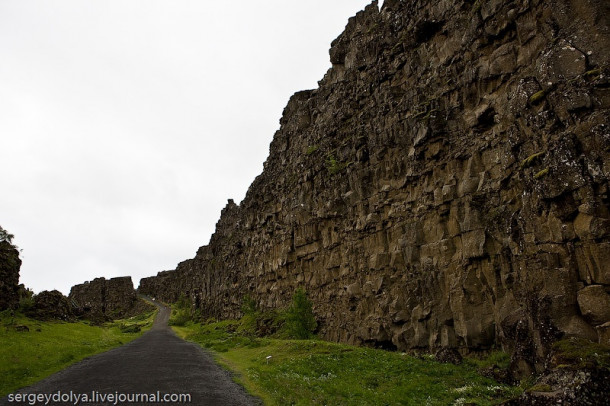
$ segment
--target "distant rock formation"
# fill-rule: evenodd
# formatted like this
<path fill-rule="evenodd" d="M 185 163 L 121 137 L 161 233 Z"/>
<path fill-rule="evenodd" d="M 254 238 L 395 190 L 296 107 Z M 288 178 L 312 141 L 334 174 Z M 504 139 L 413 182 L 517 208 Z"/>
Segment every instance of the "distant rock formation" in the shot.
<path fill-rule="evenodd" d="M 330 51 L 332 66 L 315 90 L 296 92 L 285 108 L 262 174 L 255 179 L 241 205 L 228 201 L 208 246 L 201 247 L 194 258 L 180 263 L 175 270 L 141 280 L 140 291 L 170 302 L 185 293 L 202 315 L 221 319 L 239 317 L 242 299 L 247 295 L 263 308 L 286 307 L 297 286 L 306 289 L 313 302 L 322 337 L 331 340 L 400 350 L 453 348 L 462 352 L 502 348 L 513 353 L 513 366 L 524 374 L 542 368 L 553 341 L 570 335 L 608 343 L 610 286 L 610 49 L 610 2 L 595 0 L 498 0 L 490 1 L 430 0 L 386 0 L 380 11 L 375 2 L 349 20 L 345 31 L 333 42 Z"/>
<path fill-rule="evenodd" d="M 0 240 L 0 311 L 8 309 L 16 309 L 19 304 L 19 275 L 21 263 L 19 256 L 19 251 L 7 240 Z"/>
<path fill-rule="evenodd" d="M 108 280 L 104 278 L 97 278 L 92 281 L 73 286 L 68 297 L 72 304 L 77 309 L 77 313 L 86 317 L 102 315 L 114 319 L 125 317 L 127 314 L 131 314 L 138 301 L 131 277 L 122 277 L 112 278 Z"/>
<path fill-rule="evenodd" d="M 33 296 L 33 302 L 31 307 L 26 312 L 27 316 L 40 320 L 49 320 L 54 319 L 68 321 L 74 319 L 73 307 L 71 305 L 68 299 L 60 292 L 56 290 L 51 291 L 43 291 Z"/>

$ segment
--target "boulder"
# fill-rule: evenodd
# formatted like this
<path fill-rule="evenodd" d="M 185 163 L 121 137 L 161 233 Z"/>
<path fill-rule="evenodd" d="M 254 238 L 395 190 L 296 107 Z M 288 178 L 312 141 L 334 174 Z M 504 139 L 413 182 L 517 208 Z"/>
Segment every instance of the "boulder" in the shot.
<path fill-rule="evenodd" d="M 605 287 L 601 285 L 590 285 L 578 291 L 577 296 L 579 307 L 584 318 L 588 320 L 592 325 L 596 326 L 601 325 L 610 321 L 610 296 L 606 291 Z"/>

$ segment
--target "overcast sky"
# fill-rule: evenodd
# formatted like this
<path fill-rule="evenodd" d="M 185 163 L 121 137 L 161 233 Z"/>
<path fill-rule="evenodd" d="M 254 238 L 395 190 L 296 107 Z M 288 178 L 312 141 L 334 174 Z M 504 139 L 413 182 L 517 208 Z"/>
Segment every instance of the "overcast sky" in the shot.
<path fill-rule="evenodd" d="M 260 173 L 284 106 L 295 91 L 314 88 L 330 66 L 328 50 L 331 41 L 341 33 L 349 18 L 371 1 L 367 0 L 264 0 L 260 1 L 146 0 L 0 0 L 0 225 L 16 236 L 14 241 L 22 250 L 21 282 L 35 291 L 57 289 L 67 294 L 71 286 L 98 277 L 132 276 L 137 286 L 140 278 L 173 268 L 181 261 L 193 257 L 198 247 L 207 244 L 227 198 L 240 203 L 253 179 Z"/>

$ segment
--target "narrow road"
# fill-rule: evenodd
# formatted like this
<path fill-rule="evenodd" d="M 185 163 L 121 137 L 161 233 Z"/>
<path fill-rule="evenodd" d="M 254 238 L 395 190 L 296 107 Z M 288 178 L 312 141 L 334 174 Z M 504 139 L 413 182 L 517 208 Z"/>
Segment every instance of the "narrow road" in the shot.
<path fill-rule="evenodd" d="M 181 340 L 168 326 L 170 309 L 155 302 L 160 309 L 152 328 L 141 337 L 127 344 L 109 351 L 88 358 L 29 387 L 19 390 L 18 393 L 56 394 L 59 390 L 63 394 L 86 394 L 91 398 L 97 393 L 97 401 L 79 402 L 80 405 L 191 405 L 195 406 L 222 405 L 257 405 L 261 402 L 247 394 L 243 388 L 231 380 L 230 374 L 215 364 L 210 354 L 204 352 L 200 346 Z M 151 402 L 144 397 L 134 401 L 124 397 L 128 394 L 135 400 L 135 394 L 171 395 L 160 402 Z M 100 396 L 109 394 L 123 396 L 124 402 L 102 401 Z M 67 402 L 39 402 L 35 405 L 74 405 L 75 397 Z M 7 397 L 0 401 L 0 405 L 33 404 L 26 402 L 9 402 Z M 186 394 L 190 396 L 190 401 L 176 401 L 179 394 Z"/>

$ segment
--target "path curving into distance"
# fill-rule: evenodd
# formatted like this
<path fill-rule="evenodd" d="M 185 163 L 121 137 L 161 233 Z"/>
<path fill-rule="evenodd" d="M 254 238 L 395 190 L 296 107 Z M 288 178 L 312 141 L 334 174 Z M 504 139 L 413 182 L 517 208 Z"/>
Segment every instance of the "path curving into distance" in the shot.
<path fill-rule="evenodd" d="M 87 394 L 91 397 L 94 391 L 100 394 L 134 394 L 138 393 L 153 394 L 190 394 L 192 400 L 186 403 L 174 402 L 169 398 L 164 402 L 147 402 L 146 400 L 137 402 L 80 402 L 79 405 L 184 405 L 200 406 L 251 405 L 262 404 L 259 400 L 251 396 L 240 386 L 232 381 L 230 374 L 218 366 L 209 354 L 196 344 L 187 342 L 177 336 L 168 325 L 170 309 L 152 301 L 159 309 L 153 327 L 139 338 L 122 346 L 83 360 L 29 387 L 21 389 L 17 393 L 27 393 L 52 394 L 60 391 L 64 394 Z M 10 402 L 6 396 L 0 401 L 0 405 L 25 405 L 29 402 Z M 75 404 L 74 402 L 50 402 L 49 405 L 62 405 Z M 44 405 L 45 401 L 34 404 Z"/>

